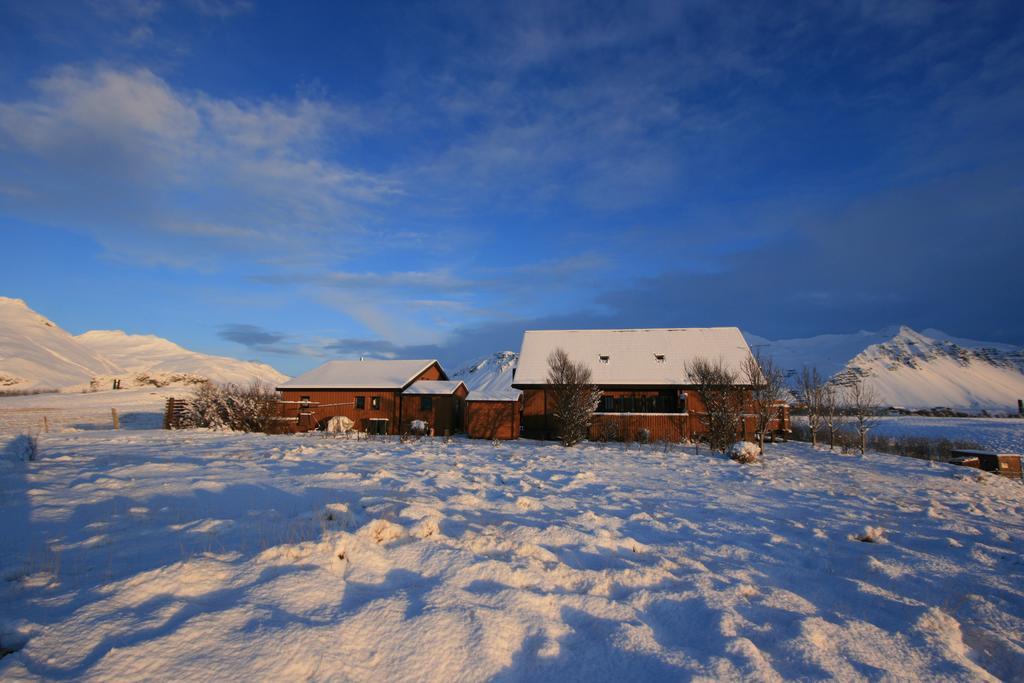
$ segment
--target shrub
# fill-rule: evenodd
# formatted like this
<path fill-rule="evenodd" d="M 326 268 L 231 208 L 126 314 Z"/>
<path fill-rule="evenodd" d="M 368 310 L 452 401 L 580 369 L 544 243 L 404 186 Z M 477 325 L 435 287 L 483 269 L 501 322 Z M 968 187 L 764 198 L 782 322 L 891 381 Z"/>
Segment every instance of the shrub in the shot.
<path fill-rule="evenodd" d="M 277 415 L 277 394 L 268 386 L 257 381 L 245 387 L 234 384 L 217 385 L 211 382 L 206 382 L 196 387 L 191 399 L 187 401 L 178 422 L 179 427 L 192 428 L 230 429 L 237 431 L 274 433 L 282 430 L 282 424 L 274 419 Z"/>

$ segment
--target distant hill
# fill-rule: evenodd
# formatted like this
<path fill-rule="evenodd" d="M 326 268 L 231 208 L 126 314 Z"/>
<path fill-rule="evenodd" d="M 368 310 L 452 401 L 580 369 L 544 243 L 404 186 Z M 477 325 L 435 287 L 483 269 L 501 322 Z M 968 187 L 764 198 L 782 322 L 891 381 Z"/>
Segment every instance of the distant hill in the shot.
<path fill-rule="evenodd" d="M 840 386 L 860 377 L 866 378 L 874 387 L 882 404 L 912 409 L 946 407 L 967 412 L 1016 413 L 1018 399 L 1024 398 L 1024 347 L 956 338 L 933 328 L 920 333 L 905 325 L 872 332 L 863 331 L 846 335 L 823 335 L 811 338 L 770 341 L 750 334 L 744 334 L 752 348 L 770 356 L 787 372 L 792 385 L 803 366 L 813 366 Z"/>
<path fill-rule="evenodd" d="M 72 390 L 89 388 L 91 384 L 108 388 L 113 379 L 121 379 L 124 387 L 146 384 L 185 384 L 204 381 L 247 383 L 257 379 L 272 384 L 288 378 L 268 365 L 193 352 L 162 338 L 145 335 L 129 335 L 119 331 L 95 331 L 73 336 L 48 319 L 32 310 L 20 299 L 0 297 L 0 390 Z"/>
<path fill-rule="evenodd" d="M 511 351 L 501 351 L 479 359 L 454 372 L 451 378 L 463 381 L 471 391 L 477 391 L 491 395 L 514 394 L 511 385 L 514 371 L 518 362 L 518 353 Z"/>
<path fill-rule="evenodd" d="M 89 348 L 48 319 L 32 310 L 20 299 L 0 297 L 0 390 L 23 389 L 56 389 L 73 385 L 86 384 L 95 376 L 121 372 L 121 367 Z"/>
<path fill-rule="evenodd" d="M 118 330 L 108 331 L 90 331 L 76 337 L 82 344 L 118 365 L 128 372 L 155 375 L 180 373 L 203 377 L 214 382 L 244 384 L 261 381 L 273 384 L 285 381 L 288 377 L 266 364 L 220 356 L 208 355 L 188 350 L 168 340 L 152 335 L 131 335 Z"/>

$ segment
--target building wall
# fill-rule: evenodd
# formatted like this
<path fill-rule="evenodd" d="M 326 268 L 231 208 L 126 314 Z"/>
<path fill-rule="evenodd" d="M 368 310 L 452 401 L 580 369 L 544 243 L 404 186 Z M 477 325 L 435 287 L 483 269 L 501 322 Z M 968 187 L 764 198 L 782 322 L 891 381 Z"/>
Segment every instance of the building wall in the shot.
<path fill-rule="evenodd" d="M 689 440 L 704 433 L 705 429 L 699 418 L 706 408 L 696 391 L 690 387 L 602 387 L 603 396 L 620 397 L 640 397 L 657 396 L 668 390 L 685 394 L 686 413 L 649 413 L 641 412 L 619 413 L 596 412 L 587 437 L 592 440 L 605 440 L 613 431 L 618 433 L 618 440 L 637 441 L 641 429 L 648 429 L 651 441 L 680 441 Z M 524 401 L 522 417 L 523 433 L 527 438 L 548 439 L 556 437 L 553 420 L 550 413 L 552 402 L 545 387 L 523 388 Z M 753 416 L 748 415 L 743 417 L 743 429 L 737 424 L 737 438 L 753 439 L 756 423 Z M 789 430 L 788 407 L 781 411 L 781 419 L 775 421 L 773 428 L 779 430 Z"/>
<path fill-rule="evenodd" d="M 388 420 L 388 434 L 399 434 L 402 422 L 406 421 L 401 414 L 401 391 L 394 389 L 350 389 L 341 388 L 332 390 L 314 389 L 289 389 L 281 391 L 281 399 L 287 403 L 281 404 L 280 416 L 299 419 L 289 423 L 294 431 L 309 431 L 326 422 L 330 417 L 345 416 L 353 420 L 356 430 L 367 431 L 370 425 L 371 418 L 384 418 Z M 418 376 L 415 381 L 446 379 L 441 368 L 435 363 Z M 365 397 L 365 409 L 357 409 L 354 404 L 358 396 Z M 306 409 L 297 404 L 303 396 L 309 397 L 310 407 Z M 372 400 L 375 396 L 380 397 L 380 407 L 376 410 L 372 409 Z"/>
<path fill-rule="evenodd" d="M 388 433 L 397 433 L 399 402 L 399 392 L 395 390 L 373 389 L 360 389 L 356 390 L 287 390 L 281 392 L 282 401 L 288 402 L 281 405 L 281 416 L 289 418 L 300 418 L 292 424 L 295 431 L 310 431 L 334 416 L 345 416 L 353 420 L 356 430 L 367 431 L 371 418 L 385 418 L 389 420 Z M 365 409 L 357 409 L 354 404 L 358 396 L 365 397 Z M 310 404 L 308 410 L 297 403 L 304 396 L 309 398 Z M 372 399 L 380 396 L 380 407 L 376 410 L 372 409 Z"/>
<path fill-rule="evenodd" d="M 689 415 L 685 414 L 626 413 L 597 413 L 594 417 L 589 430 L 588 437 L 591 441 L 613 440 L 618 441 L 639 441 L 641 430 L 648 429 L 648 440 L 653 441 L 664 441 L 677 442 L 689 440 L 692 432 Z"/>
<path fill-rule="evenodd" d="M 471 401 L 466 403 L 466 434 L 471 438 L 494 439 L 518 439 L 520 430 L 520 406 L 518 401 Z"/>
<path fill-rule="evenodd" d="M 424 395 L 417 394 L 401 396 L 401 431 L 405 433 L 411 430 L 411 422 L 415 420 L 424 420 L 437 436 L 462 432 L 465 413 L 465 397 L 468 392 L 461 385 L 454 394 L 432 396 L 432 407 L 427 411 L 421 410 L 421 399 Z"/>

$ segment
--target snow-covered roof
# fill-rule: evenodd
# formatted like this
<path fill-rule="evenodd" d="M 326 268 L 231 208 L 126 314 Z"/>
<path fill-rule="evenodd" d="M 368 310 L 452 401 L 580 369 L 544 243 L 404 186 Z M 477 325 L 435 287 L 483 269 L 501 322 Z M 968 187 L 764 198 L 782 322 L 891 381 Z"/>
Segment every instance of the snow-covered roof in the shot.
<path fill-rule="evenodd" d="M 522 396 L 522 391 L 513 389 L 506 389 L 502 390 L 476 390 L 469 393 L 466 400 L 469 401 L 515 402 Z"/>
<path fill-rule="evenodd" d="M 455 393 L 459 386 L 466 387 L 462 381 L 454 380 L 421 380 L 413 383 L 403 391 L 403 394 L 412 395 L 447 395 Z"/>
<path fill-rule="evenodd" d="M 437 361 L 433 360 L 333 360 L 279 385 L 279 389 L 402 389 Z"/>
<path fill-rule="evenodd" d="M 592 370 L 592 381 L 598 385 L 679 385 L 692 383 L 685 372 L 686 363 L 698 357 L 705 357 L 713 361 L 720 359 L 734 372 L 739 373 L 746 358 L 752 354 L 739 329 L 735 327 L 707 328 L 635 329 L 601 330 L 531 330 L 525 332 L 513 386 L 545 385 L 548 373 L 548 355 L 557 348 L 564 349 L 572 361 L 585 363 Z"/>

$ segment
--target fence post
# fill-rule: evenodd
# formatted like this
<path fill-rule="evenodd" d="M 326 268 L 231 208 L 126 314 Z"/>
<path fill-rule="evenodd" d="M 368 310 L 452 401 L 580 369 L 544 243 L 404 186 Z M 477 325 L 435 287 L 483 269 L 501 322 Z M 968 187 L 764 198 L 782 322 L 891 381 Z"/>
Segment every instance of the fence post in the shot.
<path fill-rule="evenodd" d="M 119 430 L 119 421 L 118 414 L 116 408 L 111 408 L 112 420 L 114 430 Z"/>

